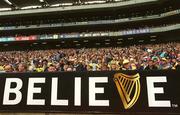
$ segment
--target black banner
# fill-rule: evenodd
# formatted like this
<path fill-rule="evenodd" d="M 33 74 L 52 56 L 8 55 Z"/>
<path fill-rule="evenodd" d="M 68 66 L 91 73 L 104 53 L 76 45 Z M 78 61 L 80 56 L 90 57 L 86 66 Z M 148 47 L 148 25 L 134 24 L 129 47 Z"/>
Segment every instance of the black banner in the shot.
<path fill-rule="evenodd" d="M 0 112 L 49 112 L 78 113 L 145 113 L 173 113 L 180 114 L 180 71 L 175 71 L 171 70 L 169 71 L 124 71 L 102 72 L 73 72 L 51 73 L 4 73 L 0 74 Z"/>

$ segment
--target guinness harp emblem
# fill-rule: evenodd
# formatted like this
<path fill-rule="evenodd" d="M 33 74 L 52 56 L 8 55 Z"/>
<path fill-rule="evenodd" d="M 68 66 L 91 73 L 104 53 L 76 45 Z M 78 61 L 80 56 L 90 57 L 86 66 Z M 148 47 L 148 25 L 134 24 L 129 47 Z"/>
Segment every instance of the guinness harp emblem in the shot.
<path fill-rule="evenodd" d="M 135 104 L 139 97 L 140 93 L 140 75 L 138 74 L 131 76 L 126 75 L 121 73 L 118 73 L 114 75 L 114 81 L 116 85 L 118 91 L 123 104 L 125 109 L 129 109 Z"/>

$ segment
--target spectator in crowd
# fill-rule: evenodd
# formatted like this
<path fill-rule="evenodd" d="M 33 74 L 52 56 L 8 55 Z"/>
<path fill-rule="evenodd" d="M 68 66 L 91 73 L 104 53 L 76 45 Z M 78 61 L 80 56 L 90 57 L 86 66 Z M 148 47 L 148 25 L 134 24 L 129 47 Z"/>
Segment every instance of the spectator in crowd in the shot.
<path fill-rule="evenodd" d="M 47 70 L 47 72 L 57 72 L 57 68 L 53 65 L 50 65 Z"/>
<path fill-rule="evenodd" d="M 4 71 L 8 73 L 13 72 L 14 72 L 13 66 L 9 64 L 10 65 L 6 65 L 4 68 Z"/>
<path fill-rule="evenodd" d="M 176 69 L 180 70 L 180 43 L 176 43 L 156 44 L 137 45 L 126 47 L 121 47 L 111 48 L 113 47 L 105 48 L 94 48 L 84 49 L 86 48 L 78 49 L 62 49 L 46 50 L 24 51 L 16 51 L 0 52 L 0 72 L 45 72 L 78 71 L 103 71 L 126 70 L 149 70 Z"/>
<path fill-rule="evenodd" d="M 27 68 L 27 64 L 25 63 L 19 63 L 18 66 L 18 72 L 28 72 Z"/>
<path fill-rule="evenodd" d="M 129 60 L 126 59 L 123 61 L 122 70 L 130 70 L 131 68 L 130 69 L 130 64 Z"/>
<path fill-rule="evenodd" d="M 148 65 L 143 69 L 148 70 L 157 70 L 158 68 L 156 64 L 153 60 L 149 60 L 148 63 Z"/>

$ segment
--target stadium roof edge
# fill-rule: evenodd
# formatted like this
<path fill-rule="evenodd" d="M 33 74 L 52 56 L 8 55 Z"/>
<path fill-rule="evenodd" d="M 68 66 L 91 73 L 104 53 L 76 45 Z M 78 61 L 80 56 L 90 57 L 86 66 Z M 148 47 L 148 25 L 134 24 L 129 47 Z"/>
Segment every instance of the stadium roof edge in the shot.
<path fill-rule="evenodd" d="M 92 5 L 88 5 L 74 6 L 60 7 L 44 8 L 35 9 L 21 10 L 5 11 L 0 13 L 0 17 L 5 16 L 23 15 L 28 14 L 33 14 L 44 13 L 59 12 L 72 11 L 83 10 L 98 9 L 108 8 L 123 7 L 133 5 L 135 5 L 147 3 L 151 3 L 156 2 L 161 0 L 132 0 L 130 1 L 122 2 L 114 3 L 100 4 Z"/>

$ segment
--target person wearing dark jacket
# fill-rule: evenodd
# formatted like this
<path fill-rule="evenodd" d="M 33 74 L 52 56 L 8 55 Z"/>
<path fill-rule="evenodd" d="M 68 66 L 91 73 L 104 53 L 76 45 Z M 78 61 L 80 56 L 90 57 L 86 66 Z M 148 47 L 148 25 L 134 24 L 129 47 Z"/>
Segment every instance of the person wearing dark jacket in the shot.
<path fill-rule="evenodd" d="M 157 66 L 156 67 L 153 61 L 154 60 L 149 60 L 148 65 L 149 66 L 146 66 L 144 70 L 157 70 L 158 69 Z"/>

